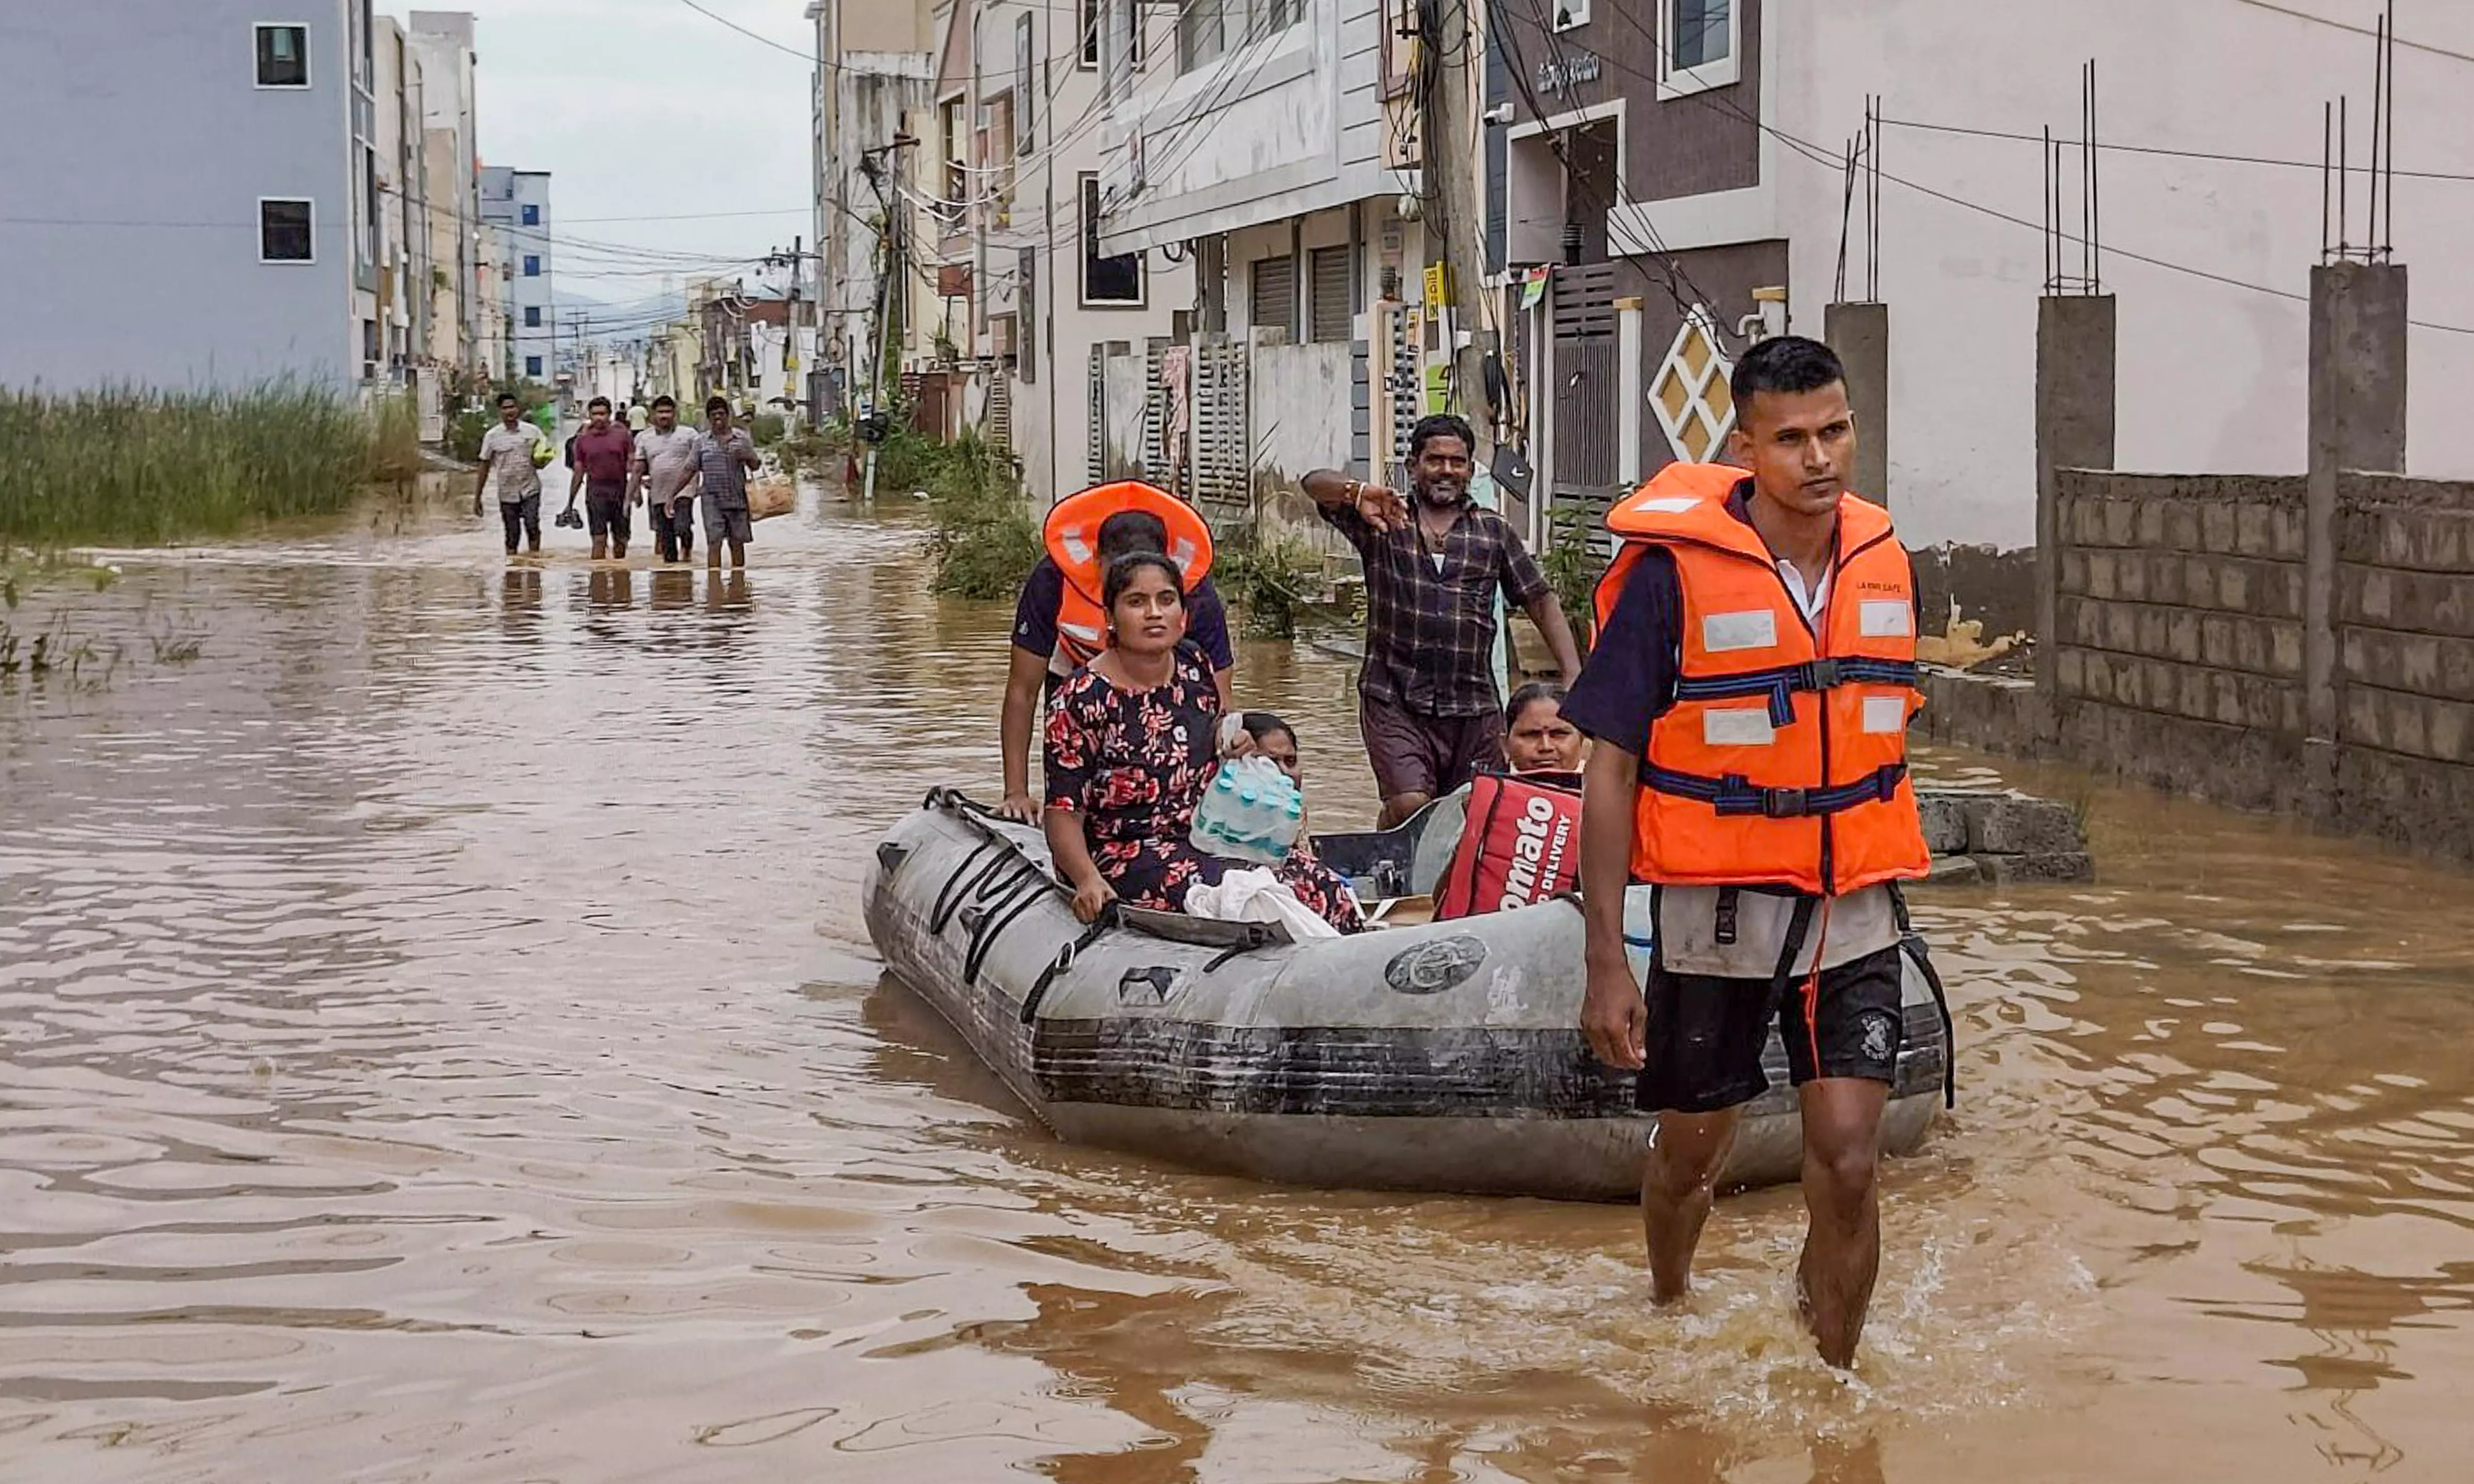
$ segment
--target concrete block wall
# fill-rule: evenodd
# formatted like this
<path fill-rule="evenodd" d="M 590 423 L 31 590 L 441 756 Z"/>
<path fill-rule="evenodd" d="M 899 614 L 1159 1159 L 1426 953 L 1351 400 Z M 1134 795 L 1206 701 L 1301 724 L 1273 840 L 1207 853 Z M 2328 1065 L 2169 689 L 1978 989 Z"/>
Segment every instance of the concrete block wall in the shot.
<path fill-rule="evenodd" d="M 2102 762 L 2147 781 L 2246 807 L 2274 807 L 2291 802 L 2291 781 L 2304 727 L 2305 482 L 2299 477 L 2164 475 L 2065 468 L 2056 472 L 2056 601 L 2052 634 L 2053 723 L 2062 753 Z"/>
<path fill-rule="evenodd" d="M 1928 670 L 1919 729 L 1928 739 L 2071 760 L 2234 806 L 2311 814 L 2337 828 L 2462 860 L 2474 860 L 2474 483 L 2418 480 L 2392 474 L 2347 473 L 2337 480 L 2324 589 L 2315 603 L 2304 478 L 2172 476 L 2058 470 L 2056 619 L 2050 690 L 2014 679 Z M 2335 664 L 2316 691 L 2306 653 L 2314 623 L 2333 631 Z"/>
<path fill-rule="evenodd" d="M 2420 480 L 2389 475 L 2348 474 L 2338 485 L 2335 622 L 2338 660 L 2338 815 L 2359 828 L 2474 859 L 2474 484 Z"/>

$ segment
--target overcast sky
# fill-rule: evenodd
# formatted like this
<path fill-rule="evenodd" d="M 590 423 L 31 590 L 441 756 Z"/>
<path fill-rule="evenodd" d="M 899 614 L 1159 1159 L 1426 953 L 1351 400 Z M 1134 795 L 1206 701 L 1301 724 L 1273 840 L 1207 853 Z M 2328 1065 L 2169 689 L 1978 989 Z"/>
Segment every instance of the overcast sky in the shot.
<path fill-rule="evenodd" d="M 740 271 L 720 260 L 751 258 L 811 232 L 811 30 L 803 0 L 697 0 L 705 8 L 800 55 L 774 49 L 671 0 L 427 0 L 420 9 L 468 9 L 475 15 L 479 151 L 484 163 L 550 172 L 555 288 L 632 309 L 696 273 Z M 400 23 L 415 6 L 408 0 L 382 1 Z"/>

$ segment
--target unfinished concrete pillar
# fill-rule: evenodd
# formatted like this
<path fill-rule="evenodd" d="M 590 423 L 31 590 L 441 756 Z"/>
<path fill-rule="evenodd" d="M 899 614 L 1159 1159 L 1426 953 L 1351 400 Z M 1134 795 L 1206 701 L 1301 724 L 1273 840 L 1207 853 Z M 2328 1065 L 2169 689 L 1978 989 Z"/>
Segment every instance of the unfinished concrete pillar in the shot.
<path fill-rule="evenodd" d="M 1878 302 L 1844 302 L 1826 305 L 1824 338 L 1847 369 L 1849 401 L 1856 418 L 1857 452 L 1853 488 L 1857 494 L 1886 507 L 1890 504 L 1889 470 L 1890 427 L 1889 422 L 1890 318 L 1887 304 Z"/>
<path fill-rule="evenodd" d="M 1642 412 L 1644 405 L 1643 324 L 1645 301 L 1640 296 L 1626 296 L 1613 299 L 1617 322 L 1616 390 L 1616 481 L 1628 493 L 1642 478 Z"/>
<path fill-rule="evenodd" d="M 2337 805 L 2337 762 L 2343 705 L 2343 673 L 2338 639 L 2341 615 L 2338 550 L 2341 475 L 2347 471 L 2404 472 L 2406 466 L 2409 303 L 2407 268 L 2403 265 L 2343 262 L 2314 267 L 2311 276 L 2308 395 L 2309 450 L 2305 496 L 2304 650 L 2306 801 L 2314 813 L 2331 813 Z"/>
<path fill-rule="evenodd" d="M 2067 468 L 2112 468 L 2116 458 L 2117 301 L 2113 296 L 2048 296 L 2039 300 L 2035 420 L 2037 486 L 2037 687 L 2049 702 L 2056 700 L 2060 630 L 2057 610 L 2062 544 L 2059 524 L 2058 471 Z M 2059 706 L 2050 706 L 2047 714 L 2058 715 Z"/>

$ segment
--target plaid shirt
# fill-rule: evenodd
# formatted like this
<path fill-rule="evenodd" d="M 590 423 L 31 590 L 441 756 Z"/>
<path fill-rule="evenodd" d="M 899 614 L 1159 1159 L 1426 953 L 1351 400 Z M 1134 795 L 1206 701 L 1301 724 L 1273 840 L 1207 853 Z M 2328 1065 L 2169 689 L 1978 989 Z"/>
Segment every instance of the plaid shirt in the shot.
<path fill-rule="evenodd" d="M 1367 657 L 1359 678 L 1362 696 L 1432 716 L 1455 717 L 1484 714 L 1503 705 L 1494 681 L 1492 658 L 1497 629 L 1492 606 L 1498 588 L 1512 606 L 1524 608 L 1552 591 L 1543 573 L 1506 519 L 1467 503 L 1439 547 L 1429 542 L 1414 514 L 1406 531 L 1377 532 L 1352 506 L 1321 506 L 1321 515 L 1355 545 L 1364 567 L 1368 601 Z"/>

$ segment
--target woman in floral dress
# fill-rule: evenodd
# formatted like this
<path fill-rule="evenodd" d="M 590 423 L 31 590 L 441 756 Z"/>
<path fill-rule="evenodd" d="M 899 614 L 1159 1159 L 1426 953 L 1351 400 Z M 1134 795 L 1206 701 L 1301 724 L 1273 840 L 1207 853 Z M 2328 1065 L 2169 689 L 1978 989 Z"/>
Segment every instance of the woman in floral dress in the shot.
<path fill-rule="evenodd" d="M 1217 772 L 1220 704 L 1210 670 L 1199 653 L 1183 644 L 1185 614 L 1178 570 L 1163 557 L 1144 552 L 1124 558 L 1106 572 L 1103 594 L 1112 634 L 1109 648 L 1066 682 L 1053 701 L 1045 737 L 1045 830 L 1061 877 L 1073 888 L 1077 917 L 1089 922 L 1112 900 L 1157 910 L 1181 911 L 1190 888 L 1216 881 L 1236 864 L 1194 847 L 1189 836 L 1194 811 Z M 1342 878 L 1302 852 L 1294 851 L 1273 870 L 1303 904 L 1346 933 L 1363 926 L 1358 907 Z"/>

